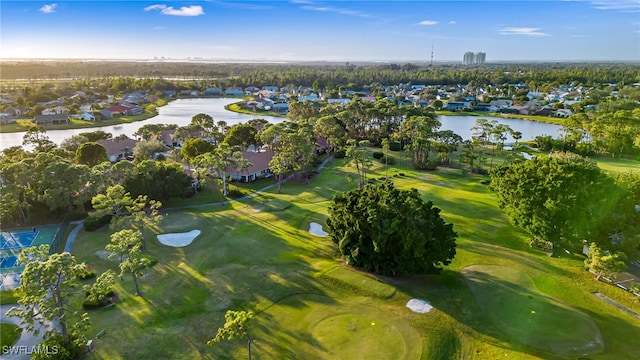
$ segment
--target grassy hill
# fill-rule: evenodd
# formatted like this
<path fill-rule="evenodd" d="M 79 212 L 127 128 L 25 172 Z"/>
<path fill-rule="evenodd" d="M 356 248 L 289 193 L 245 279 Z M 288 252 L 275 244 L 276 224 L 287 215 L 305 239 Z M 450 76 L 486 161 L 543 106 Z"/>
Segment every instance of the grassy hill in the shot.
<path fill-rule="evenodd" d="M 640 321 L 593 295 L 597 291 L 640 313 L 640 303 L 622 290 L 596 281 L 582 268 L 582 256 L 552 258 L 527 246 L 528 235 L 510 225 L 483 181 L 486 177 L 467 174 L 458 169 L 443 169 L 432 172 L 416 172 L 403 165 L 404 158 L 396 153 L 397 164 L 388 171 L 398 188 L 417 188 L 425 199 L 432 200 L 459 235 L 458 253 L 452 264 L 440 275 L 378 278 L 343 267 L 335 245 L 327 238 L 309 234 L 310 222 L 324 223 L 333 193 L 355 187 L 344 175 L 356 173 L 346 159 L 334 160 L 308 183 L 285 183 L 282 195 L 274 188 L 242 202 L 166 212 L 158 228 L 147 230 L 148 252 L 160 262 L 146 272 L 141 282 L 143 297 L 134 297 L 135 288 L 129 276 L 115 284 L 120 300 L 113 308 L 91 311 L 92 327 L 89 337 L 104 329 L 106 334 L 95 341 L 95 349 L 89 359 L 242 359 L 247 357 L 245 340 L 222 342 L 213 347 L 205 345 L 223 323 L 227 309 L 255 311 L 252 327 L 254 359 L 499 359 L 560 359 L 582 357 L 593 359 L 640 359 Z M 73 253 L 100 271 L 117 265 L 96 255 L 109 241 L 109 228 L 92 233 L 79 232 Z M 195 229 L 203 232 L 190 246 L 177 249 L 159 244 L 154 235 Z M 435 307 L 427 314 L 413 313 L 404 306 L 412 298 L 426 299 Z M 369 178 L 377 179 L 385 174 L 384 165 L 375 162 Z M 594 339 L 601 342 L 591 347 L 586 344 Z"/>

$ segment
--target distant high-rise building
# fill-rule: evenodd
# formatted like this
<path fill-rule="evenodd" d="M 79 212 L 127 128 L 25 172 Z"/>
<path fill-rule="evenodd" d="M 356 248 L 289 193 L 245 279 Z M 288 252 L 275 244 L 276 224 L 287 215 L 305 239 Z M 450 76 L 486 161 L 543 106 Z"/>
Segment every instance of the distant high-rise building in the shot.
<path fill-rule="evenodd" d="M 484 64 L 486 60 L 486 53 L 482 52 L 476 52 L 478 53 L 470 52 L 465 52 L 462 64 L 465 65 L 475 65 Z"/>
<path fill-rule="evenodd" d="M 462 64 L 465 65 L 472 65 L 474 61 L 474 53 L 472 52 L 466 52 L 463 57 L 463 61 Z"/>

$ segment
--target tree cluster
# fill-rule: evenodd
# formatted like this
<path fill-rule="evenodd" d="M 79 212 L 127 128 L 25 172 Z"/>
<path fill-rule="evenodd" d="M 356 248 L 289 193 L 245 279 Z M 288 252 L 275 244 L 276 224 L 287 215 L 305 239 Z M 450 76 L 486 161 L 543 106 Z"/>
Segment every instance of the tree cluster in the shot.
<path fill-rule="evenodd" d="M 456 253 L 456 233 L 453 229 L 453 225 L 445 222 L 440 216 L 440 209 L 433 206 L 431 201 L 424 202 L 416 189 L 408 190 L 397 189 L 390 181 L 377 185 L 369 185 L 346 192 L 336 194 L 329 208 L 329 217 L 326 223 L 332 240 L 336 243 L 347 264 L 375 273 L 385 275 L 436 273 L 451 262 Z"/>

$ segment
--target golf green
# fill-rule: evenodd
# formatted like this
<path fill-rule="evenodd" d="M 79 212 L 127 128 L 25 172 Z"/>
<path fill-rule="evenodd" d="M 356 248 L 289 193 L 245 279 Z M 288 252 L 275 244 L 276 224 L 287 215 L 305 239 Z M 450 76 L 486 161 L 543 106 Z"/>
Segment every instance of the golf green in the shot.
<path fill-rule="evenodd" d="M 472 265 L 462 269 L 462 274 L 484 312 L 497 328 L 519 343 L 558 355 L 583 356 L 603 351 L 604 345 L 599 329 L 589 316 L 561 302 L 538 291 L 529 277 L 524 273 L 510 267 L 494 265 Z"/>

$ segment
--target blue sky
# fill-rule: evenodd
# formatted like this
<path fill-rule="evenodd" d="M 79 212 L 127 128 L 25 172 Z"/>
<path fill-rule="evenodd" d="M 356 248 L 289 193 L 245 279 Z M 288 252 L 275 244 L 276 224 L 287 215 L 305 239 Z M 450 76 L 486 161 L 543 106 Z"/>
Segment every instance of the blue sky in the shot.
<path fill-rule="evenodd" d="M 618 0 L 584 1 L 580 0 L 510 1 L 499 0 L 485 1 L 436 0 L 408 1 L 326 1 L 322 0 L 262 1 L 187 1 L 181 2 L 149 1 L 0 1 L 0 58 L 95 58 L 118 59 L 189 58 L 296 61 L 313 60 L 340 61 L 429 61 L 433 44 L 434 61 L 461 61 L 465 51 L 486 52 L 487 62 L 508 61 L 640 61 L 640 0 Z"/>

